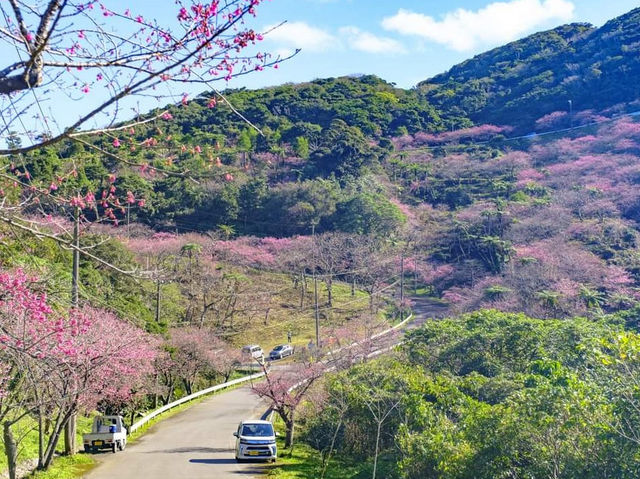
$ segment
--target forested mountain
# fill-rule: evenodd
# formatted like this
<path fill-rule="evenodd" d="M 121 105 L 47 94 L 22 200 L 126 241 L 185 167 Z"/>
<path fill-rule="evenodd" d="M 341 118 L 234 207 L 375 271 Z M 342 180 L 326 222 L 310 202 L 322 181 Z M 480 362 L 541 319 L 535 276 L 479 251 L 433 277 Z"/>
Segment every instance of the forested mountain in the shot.
<path fill-rule="evenodd" d="M 554 111 L 567 111 L 571 100 L 574 109 L 583 110 L 595 109 L 600 111 L 636 100 L 640 94 L 637 78 L 640 71 L 640 8 L 608 22 L 598 29 L 586 24 L 573 24 L 542 32 L 479 55 L 454 67 L 447 72 L 419 84 L 418 89 L 426 94 L 428 101 L 437 108 L 454 116 L 467 117 L 476 123 L 489 123 L 511 125 L 524 132 L 532 131 L 536 119 Z"/>

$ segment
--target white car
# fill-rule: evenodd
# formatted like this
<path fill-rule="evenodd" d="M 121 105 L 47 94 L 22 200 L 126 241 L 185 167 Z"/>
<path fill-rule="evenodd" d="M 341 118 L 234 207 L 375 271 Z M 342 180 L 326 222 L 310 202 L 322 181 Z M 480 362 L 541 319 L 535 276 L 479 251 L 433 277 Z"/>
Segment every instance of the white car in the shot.
<path fill-rule="evenodd" d="M 247 420 L 240 423 L 237 430 L 234 434 L 236 438 L 235 458 L 237 462 L 253 459 L 270 461 L 275 462 L 277 457 L 276 435 L 271 422 L 264 420 Z"/>
<path fill-rule="evenodd" d="M 248 357 L 261 361 L 264 359 L 264 353 L 262 349 L 259 345 L 247 345 L 242 348 L 242 352 L 243 356 Z"/>

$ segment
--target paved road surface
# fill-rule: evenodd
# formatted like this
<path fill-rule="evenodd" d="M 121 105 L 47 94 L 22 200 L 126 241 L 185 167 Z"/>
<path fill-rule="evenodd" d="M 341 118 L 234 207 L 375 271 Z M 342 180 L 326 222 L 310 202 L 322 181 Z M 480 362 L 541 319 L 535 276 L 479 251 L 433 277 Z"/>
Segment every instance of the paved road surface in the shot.
<path fill-rule="evenodd" d="M 159 423 L 123 452 L 116 453 L 106 452 L 94 455 L 100 464 L 83 478 L 89 479 L 189 479 L 260 478 L 264 469 L 263 464 L 236 464 L 234 456 L 235 439 L 232 435 L 241 419 L 250 418 L 259 418 L 265 409 L 265 404 L 257 400 L 248 387 L 242 387 L 210 398 Z"/>

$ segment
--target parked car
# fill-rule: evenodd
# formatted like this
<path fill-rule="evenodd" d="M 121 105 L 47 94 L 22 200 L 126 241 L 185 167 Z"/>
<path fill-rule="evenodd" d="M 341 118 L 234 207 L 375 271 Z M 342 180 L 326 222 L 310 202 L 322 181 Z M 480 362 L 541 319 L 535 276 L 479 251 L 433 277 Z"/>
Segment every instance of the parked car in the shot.
<path fill-rule="evenodd" d="M 124 422 L 122 416 L 98 416 L 94 418 L 91 433 L 83 435 L 84 452 L 96 452 L 100 449 L 111 449 L 114 454 L 118 450 L 125 450 L 127 439 L 127 430 L 124 426 Z"/>
<path fill-rule="evenodd" d="M 287 344 L 280 344 L 282 345 L 275 346 L 269 355 L 269 359 L 272 360 L 282 359 L 293 354 L 294 353 L 294 349 L 291 345 Z"/>
<path fill-rule="evenodd" d="M 253 359 L 262 360 L 264 359 L 264 353 L 262 349 L 259 345 L 247 345 L 242 348 L 242 353 L 245 357 Z"/>
<path fill-rule="evenodd" d="M 247 420 L 240 423 L 237 430 L 233 435 L 236 437 L 235 458 L 238 463 L 249 459 L 257 459 L 275 462 L 277 457 L 276 434 L 270 421 L 260 420 Z"/>

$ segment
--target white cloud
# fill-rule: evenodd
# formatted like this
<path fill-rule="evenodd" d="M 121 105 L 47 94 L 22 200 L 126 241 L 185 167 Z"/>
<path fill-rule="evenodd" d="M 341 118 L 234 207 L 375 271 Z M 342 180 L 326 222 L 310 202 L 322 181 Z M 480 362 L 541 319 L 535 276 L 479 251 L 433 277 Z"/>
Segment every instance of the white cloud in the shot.
<path fill-rule="evenodd" d="M 340 28 L 340 33 L 346 37 L 347 42 L 352 49 L 369 53 L 406 53 L 404 46 L 399 42 L 393 39 L 385 37 L 379 37 L 371 33 L 361 30 L 354 26 L 348 26 Z"/>
<path fill-rule="evenodd" d="M 265 27 L 264 31 L 269 33 L 264 37 L 267 39 L 277 43 L 285 49 L 291 48 L 294 49 L 300 48 L 306 51 L 312 51 L 316 52 L 325 51 L 336 47 L 339 43 L 336 37 L 321 29 L 311 26 L 304 22 L 288 22 L 280 26 L 269 32 L 274 26 Z"/>
<path fill-rule="evenodd" d="M 400 9 L 396 15 L 384 19 L 382 24 L 385 29 L 408 35 L 415 35 L 447 46 L 458 51 L 470 51 L 482 46 L 499 44 L 514 40 L 525 34 L 551 21 L 566 21 L 572 18 L 575 7 L 574 3 L 568 0 L 514 0 L 506 2 L 494 2 L 475 12 L 463 9 L 458 9 L 444 15 L 441 20 L 422 14 Z"/>

